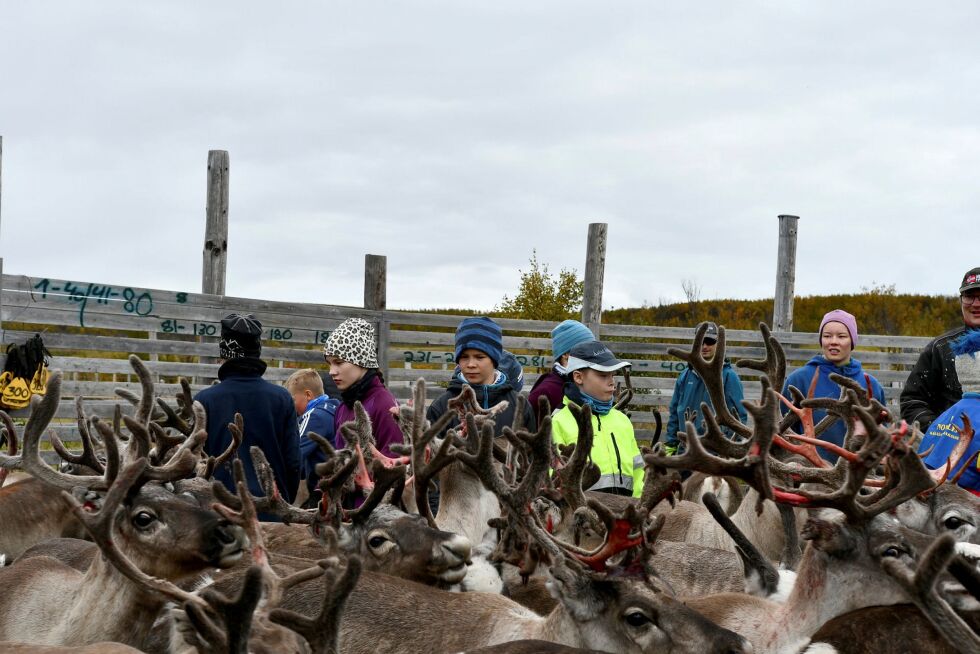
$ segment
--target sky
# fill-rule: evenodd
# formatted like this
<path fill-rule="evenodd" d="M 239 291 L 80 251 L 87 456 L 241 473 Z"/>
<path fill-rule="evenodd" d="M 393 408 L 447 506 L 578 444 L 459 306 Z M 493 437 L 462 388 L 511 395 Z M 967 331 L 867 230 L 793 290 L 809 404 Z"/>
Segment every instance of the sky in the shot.
<path fill-rule="evenodd" d="M 980 39 L 980 5 L 970 2 L 629 2 L 420 0 L 404 2 L 89 2 L 8 0 L 0 5 L 0 135 L 3 139 L 0 247 L 4 273 L 192 292 L 201 291 L 208 150 L 230 153 L 230 212 L 227 295 L 360 306 L 365 253 L 387 255 L 389 308 L 491 308 L 516 290 L 533 251 L 554 272 L 566 267 L 584 273 L 588 224 L 609 224 L 603 307 L 637 306 L 684 300 L 683 284 L 697 286 L 703 299 L 772 297 L 776 279 L 778 214 L 800 215 L 796 275 L 797 295 L 847 293 L 893 284 L 897 292 L 953 295 L 965 270 L 980 264 L 969 226 L 980 210 Z"/>

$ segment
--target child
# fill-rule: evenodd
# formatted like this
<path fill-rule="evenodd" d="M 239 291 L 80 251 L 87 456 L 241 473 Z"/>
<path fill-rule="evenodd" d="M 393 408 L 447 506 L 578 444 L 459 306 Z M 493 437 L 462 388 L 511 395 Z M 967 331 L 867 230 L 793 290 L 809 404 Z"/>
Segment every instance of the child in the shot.
<path fill-rule="evenodd" d="M 644 477 L 644 465 L 631 422 L 627 416 L 613 407 L 613 397 L 615 389 L 614 372 L 632 364 L 617 359 L 607 347 L 597 340 L 580 343 L 570 349 L 567 366 L 569 380 L 565 388 L 565 406 L 554 414 L 552 421 L 553 439 L 556 445 L 575 443 L 578 438 L 578 424 L 568 405 L 573 404 L 580 408 L 587 404 L 591 407 L 594 438 L 591 454 L 592 462 L 600 468 L 600 480 L 589 489 L 613 494 L 637 497 L 641 495 Z"/>
<path fill-rule="evenodd" d="M 507 409 L 495 416 L 495 432 L 499 435 L 503 427 L 512 425 L 517 403 L 517 392 L 510 377 L 499 369 L 503 355 L 502 331 L 498 324 L 488 317 L 465 318 L 458 326 L 455 337 L 455 359 L 461 371 L 453 376 L 446 391 L 429 406 L 425 417 L 431 422 L 436 422 L 448 409 L 448 401 L 459 395 L 465 385 L 471 386 L 476 393 L 477 402 L 484 408 L 489 408 L 504 400 L 509 402 Z M 537 427 L 534 412 L 528 403 L 524 417 L 524 427 L 532 432 Z M 458 417 L 449 422 L 447 429 L 459 424 Z"/>
<path fill-rule="evenodd" d="M 590 329 L 580 322 L 573 320 L 565 320 L 557 325 L 551 332 L 552 339 L 554 364 L 552 370 L 538 378 L 532 387 L 528 399 L 537 415 L 538 423 L 543 417 L 539 412 L 539 399 L 542 395 L 548 398 L 551 412 L 563 407 L 564 397 L 564 387 L 568 380 L 567 371 L 568 351 L 578 343 L 596 340 Z"/>
<path fill-rule="evenodd" d="M 872 396 L 884 405 L 884 392 L 878 380 L 864 372 L 860 361 L 851 356 L 853 348 L 857 345 L 858 333 L 856 318 L 848 312 L 838 309 L 828 312 L 822 319 L 818 335 L 822 354 L 815 356 L 803 366 L 788 376 L 782 390 L 783 396 L 791 400 L 788 387 L 792 385 L 806 395 L 815 374 L 818 378 L 813 397 L 838 399 L 841 392 L 840 387 L 828 378 L 833 373 L 852 379 L 865 388 L 870 384 Z M 819 436 L 823 440 L 842 446 L 847 430 L 843 420 L 838 420 Z M 831 463 L 836 463 L 838 456 L 818 447 L 819 456 Z M 826 410 L 818 409 L 813 412 L 814 425 L 818 423 L 826 416 Z"/>
<path fill-rule="evenodd" d="M 283 384 L 292 397 L 299 422 L 301 469 L 301 478 L 306 480 L 308 497 L 312 497 L 317 481 L 317 476 L 314 469 L 315 465 L 327 459 L 315 441 L 309 438 L 308 434 L 312 432 L 323 437 L 335 446 L 334 429 L 335 413 L 340 402 L 331 398 L 324 393 L 324 387 L 318 372 L 310 368 L 295 371 Z"/>
<path fill-rule="evenodd" d="M 340 426 L 354 420 L 354 403 L 361 402 L 370 419 L 376 446 L 380 452 L 388 456 L 396 456 L 389 447 L 403 443 L 403 435 L 391 409 L 398 406 L 396 400 L 384 385 L 378 363 L 375 336 L 373 326 L 362 318 L 352 318 L 341 323 L 335 331 L 331 333 L 324 347 L 324 358 L 330 365 L 330 377 L 340 390 L 342 402 L 336 409 L 334 425 L 335 444 L 337 448 L 345 448 L 346 444 Z"/>
<path fill-rule="evenodd" d="M 968 418 L 974 430 L 980 429 L 980 361 L 976 358 L 980 349 L 980 331 L 966 331 L 952 343 L 950 348 L 955 356 L 954 362 L 956 374 L 963 391 L 962 399 L 939 415 L 928 428 L 919 448 L 919 454 L 932 450 L 923 461 L 930 468 L 943 470 L 964 426 L 964 417 Z M 968 468 L 958 480 L 958 485 L 980 496 L 980 472 L 975 456 L 980 446 L 980 438 L 974 436 L 962 459 L 952 462 L 953 466 L 948 477 L 953 478 L 965 464 Z"/>

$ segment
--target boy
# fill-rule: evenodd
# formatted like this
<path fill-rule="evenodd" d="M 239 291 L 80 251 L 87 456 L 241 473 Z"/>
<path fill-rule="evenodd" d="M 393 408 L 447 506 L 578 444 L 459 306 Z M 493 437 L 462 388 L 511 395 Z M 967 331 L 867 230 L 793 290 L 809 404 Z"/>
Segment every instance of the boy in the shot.
<path fill-rule="evenodd" d="M 335 445 L 334 428 L 335 414 L 339 401 L 331 398 L 325 394 L 321 377 L 315 370 L 309 368 L 296 371 L 285 381 L 284 386 L 293 398 L 294 406 L 298 420 L 300 439 L 301 477 L 306 480 L 307 497 L 312 497 L 318 479 L 314 469 L 316 464 L 325 461 L 325 456 L 316 443 L 308 435 L 312 432 L 324 437 L 331 445 Z"/>
<path fill-rule="evenodd" d="M 578 438 L 578 425 L 568 405 L 572 404 L 581 407 L 587 404 L 591 407 L 594 436 L 591 459 L 600 468 L 600 480 L 589 489 L 613 494 L 637 497 L 641 495 L 644 477 L 644 465 L 631 422 L 627 416 L 613 407 L 615 386 L 614 372 L 632 364 L 617 359 L 607 347 L 597 340 L 582 342 L 570 349 L 567 366 L 569 380 L 565 388 L 566 405 L 555 413 L 552 419 L 553 442 L 557 445 L 576 443 Z"/>

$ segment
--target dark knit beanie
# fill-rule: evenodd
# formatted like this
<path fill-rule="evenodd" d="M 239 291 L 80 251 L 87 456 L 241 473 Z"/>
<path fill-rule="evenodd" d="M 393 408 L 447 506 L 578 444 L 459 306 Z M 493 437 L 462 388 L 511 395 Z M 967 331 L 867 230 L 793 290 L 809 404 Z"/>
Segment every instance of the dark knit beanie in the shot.
<path fill-rule="evenodd" d="M 502 331 L 499 325 L 488 317 L 465 318 L 459 325 L 455 334 L 455 350 L 454 359 L 458 362 L 464 349 L 475 349 L 486 353 L 497 367 L 501 359 L 503 347 L 502 338 Z"/>
<path fill-rule="evenodd" d="M 221 339 L 219 343 L 220 357 L 225 359 L 246 358 L 259 358 L 261 354 L 261 344 L 262 324 L 251 314 L 230 314 L 221 320 Z"/>

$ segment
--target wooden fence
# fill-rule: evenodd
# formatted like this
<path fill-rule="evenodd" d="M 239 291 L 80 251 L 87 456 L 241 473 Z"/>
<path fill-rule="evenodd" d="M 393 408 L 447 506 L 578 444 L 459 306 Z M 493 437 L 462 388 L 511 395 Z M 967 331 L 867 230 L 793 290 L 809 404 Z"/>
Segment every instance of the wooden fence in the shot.
<path fill-rule="evenodd" d="M 116 402 L 114 388 L 140 390 L 125 356 L 132 352 L 144 359 L 158 381 L 157 394 L 172 401 L 179 377 L 189 378 L 195 391 L 214 381 L 218 365 L 214 363 L 221 318 L 231 312 L 252 312 L 263 322 L 263 358 L 270 364 L 265 378 L 280 383 L 297 367 L 325 368 L 321 348 L 331 331 L 347 317 L 361 317 L 376 325 L 389 387 L 397 398 L 408 399 L 410 385 L 420 377 L 427 380 L 430 401 L 442 391 L 452 372 L 453 331 L 463 316 L 442 315 L 327 305 L 280 302 L 6 274 L 2 276 L 2 344 L 19 343 L 39 332 L 54 355 L 52 367 L 64 371 L 63 397 L 53 427 L 66 441 L 78 440 L 73 397 L 83 397 L 90 414 L 108 416 Z M 633 363 L 632 381 L 636 392 L 630 411 L 640 439 L 651 438 L 655 411 L 665 420 L 674 382 L 684 364 L 666 354 L 669 346 L 689 346 L 694 329 L 602 324 L 601 337 L 614 352 Z M 862 335 L 857 356 L 883 384 L 889 404 L 896 406 L 901 387 L 927 338 Z M 551 366 L 550 322 L 501 319 L 505 348 L 516 354 L 525 371 L 525 391 Z M 814 333 L 777 333 L 785 348 L 791 371 L 818 352 Z M 730 358 L 762 357 L 763 351 L 758 331 L 727 331 Z M 759 397 L 760 387 L 757 372 L 740 370 L 748 399 Z M 12 413 L 16 419 L 26 417 L 26 410 Z"/>

